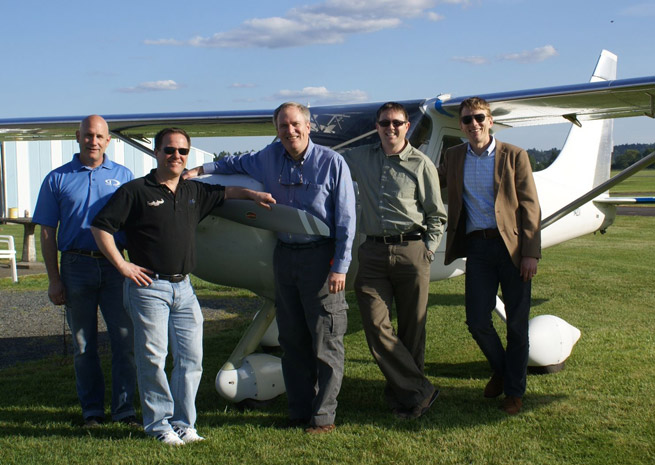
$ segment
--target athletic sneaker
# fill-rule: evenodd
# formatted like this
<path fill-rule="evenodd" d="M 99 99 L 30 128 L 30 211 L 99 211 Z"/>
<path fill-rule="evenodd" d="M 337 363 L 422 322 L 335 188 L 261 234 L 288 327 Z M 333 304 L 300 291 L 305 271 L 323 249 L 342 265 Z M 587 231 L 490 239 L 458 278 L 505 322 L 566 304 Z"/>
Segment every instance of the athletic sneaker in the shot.
<path fill-rule="evenodd" d="M 157 436 L 156 439 L 165 444 L 173 446 L 179 446 L 184 445 L 184 441 L 181 440 L 176 433 L 172 431 L 168 431 Z"/>
<path fill-rule="evenodd" d="M 196 429 L 189 427 L 184 427 L 173 425 L 173 429 L 179 438 L 185 443 L 191 443 L 205 440 L 205 438 L 198 435 Z"/>

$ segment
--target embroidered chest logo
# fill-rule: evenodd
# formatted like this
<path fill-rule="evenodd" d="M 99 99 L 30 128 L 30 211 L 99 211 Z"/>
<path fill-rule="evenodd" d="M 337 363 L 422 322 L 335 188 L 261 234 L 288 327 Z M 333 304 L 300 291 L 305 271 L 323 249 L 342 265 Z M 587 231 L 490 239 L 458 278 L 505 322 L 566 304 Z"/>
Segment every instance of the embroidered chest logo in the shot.
<path fill-rule="evenodd" d="M 107 179 L 104 181 L 106 185 L 114 187 L 119 187 L 121 184 L 119 180 L 115 179 Z"/>
<path fill-rule="evenodd" d="M 152 201 L 148 201 L 147 204 L 148 206 L 153 207 L 157 207 L 163 204 L 164 203 L 164 199 L 163 198 L 161 199 Z"/>

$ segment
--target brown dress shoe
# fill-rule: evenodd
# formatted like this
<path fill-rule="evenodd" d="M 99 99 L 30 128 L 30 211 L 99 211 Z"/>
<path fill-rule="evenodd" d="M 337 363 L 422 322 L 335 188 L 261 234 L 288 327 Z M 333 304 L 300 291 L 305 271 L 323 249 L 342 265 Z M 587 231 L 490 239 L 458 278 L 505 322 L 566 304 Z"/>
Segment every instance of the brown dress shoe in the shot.
<path fill-rule="evenodd" d="M 522 407 L 522 400 L 520 397 L 512 396 L 506 396 L 503 402 L 501 407 L 507 414 L 511 415 L 515 415 L 519 413 Z"/>
<path fill-rule="evenodd" d="M 504 388 L 503 377 L 499 374 L 495 372 L 487 384 L 484 389 L 484 397 L 489 398 L 495 398 L 499 396 L 503 393 L 503 386 Z"/>
<path fill-rule="evenodd" d="M 328 424 L 330 425 L 322 425 L 310 426 L 305 429 L 305 432 L 309 434 L 319 434 L 328 433 L 334 430 L 337 427 L 333 424 Z"/>

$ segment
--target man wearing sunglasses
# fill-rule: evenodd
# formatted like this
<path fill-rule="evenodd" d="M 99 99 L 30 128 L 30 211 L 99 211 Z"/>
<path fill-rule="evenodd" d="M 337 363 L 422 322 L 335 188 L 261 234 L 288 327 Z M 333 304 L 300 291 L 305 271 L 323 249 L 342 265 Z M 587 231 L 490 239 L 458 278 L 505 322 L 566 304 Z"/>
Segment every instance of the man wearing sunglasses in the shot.
<path fill-rule="evenodd" d="M 202 330 L 203 316 L 188 275 L 195 268 L 195 233 L 198 223 L 226 199 L 251 199 L 267 209 L 275 201 L 270 194 L 234 186 L 227 187 L 187 181 L 181 178 L 190 149 L 190 138 L 182 129 L 170 128 L 160 131 L 155 138 L 155 154 L 158 166 L 147 175 L 123 185 L 93 220 L 92 231 L 99 248 L 124 277 L 124 301 L 134 325 L 134 348 L 145 433 L 167 444 L 177 445 L 204 440 L 195 430 L 196 415 L 195 400 L 202 373 Z M 130 262 L 126 261 L 117 248 L 112 235 L 117 231 L 125 231 Z M 173 367 L 169 384 L 165 370 L 169 344 L 173 358 Z"/>
<path fill-rule="evenodd" d="M 459 106 L 460 128 L 469 142 L 450 148 L 445 154 L 439 169 L 441 183 L 448 188 L 448 230 L 445 258 L 446 266 L 457 258 L 466 257 L 466 279 L 465 290 L 466 322 L 469 330 L 491 365 L 493 375 L 484 390 L 484 397 L 494 398 L 506 393 L 501 408 L 510 415 L 518 414 L 522 407 L 522 398 L 525 392 L 528 356 L 528 326 L 531 292 L 531 280 L 537 272 L 537 262 L 541 255 L 540 217 L 541 213 L 529 159 L 525 151 L 517 147 L 497 140 L 489 133 L 493 123 L 490 107 L 484 99 L 475 97 L 463 101 Z M 507 342 L 505 350 L 491 320 L 499 285 L 502 291 L 507 319 Z"/>
<path fill-rule="evenodd" d="M 330 238 L 279 232 L 273 260 L 276 297 L 276 320 L 278 325 L 280 346 L 283 350 L 282 367 L 288 399 L 289 427 L 303 427 L 308 434 L 322 434 L 334 430 L 338 395 L 342 382 L 344 366 L 344 349 L 343 340 L 347 327 L 347 304 L 345 298 L 345 278 L 351 259 L 351 250 L 356 231 L 355 195 L 348 166 L 340 155 L 327 147 L 314 144 L 310 138 L 310 113 L 308 107 L 288 101 L 275 110 L 273 119 L 279 140 L 259 151 L 239 156 L 229 156 L 190 170 L 184 176 L 191 177 L 202 173 L 246 174 L 261 182 L 279 203 L 303 210 L 315 216 L 330 227 Z"/>
<path fill-rule="evenodd" d="M 446 215 L 442 202 L 436 168 L 430 159 L 412 146 L 406 138 L 410 125 L 407 112 L 401 104 L 388 101 L 377 110 L 376 127 L 380 139 L 379 143 L 354 148 L 343 153 L 359 186 L 362 211 L 360 227 L 367 239 L 358 249 L 359 268 L 355 283 L 355 289 L 367 341 L 371 352 L 387 381 L 384 392 L 387 401 L 395 416 L 404 419 L 415 419 L 424 414 L 431 406 L 439 392 L 424 374 L 424 358 L 426 334 L 426 320 L 431 264 L 443 234 Z M 391 308 L 395 300 L 397 315 L 397 331 L 391 325 Z"/>

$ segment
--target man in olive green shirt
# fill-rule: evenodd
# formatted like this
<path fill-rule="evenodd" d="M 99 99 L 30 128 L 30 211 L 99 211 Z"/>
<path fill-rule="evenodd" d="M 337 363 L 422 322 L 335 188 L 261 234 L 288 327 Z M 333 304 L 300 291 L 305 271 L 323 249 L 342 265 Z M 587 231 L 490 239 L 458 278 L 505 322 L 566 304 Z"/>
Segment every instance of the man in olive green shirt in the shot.
<path fill-rule="evenodd" d="M 398 103 L 388 102 L 378 109 L 376 123 L 380 143 L 354 148 L 343 154 L 359 187 L 362 210 L 361 230 L 367 237 L 358 250 L 359 268 L 355 283 L 355 288 L 369 349 L 386 378 L 385 397 L 396 417 L 408 419 L 418 418 L 429 409 L 439 392 L 424 375 L 425 330 L 430 276 L 430 265 L 443 234 L 446 215 L 441 198 L 437 171 L 432 161 L 408 142 L 406 136 L 410 124 L 405 108 Z M 394 300 L 397 312 L 397 332 L 391 325 L 391 309 Z"/>

